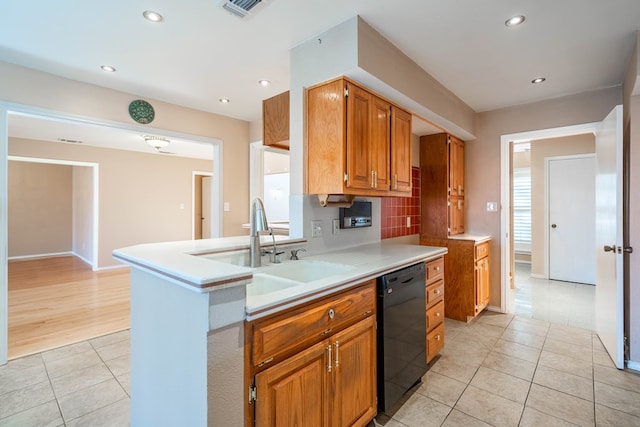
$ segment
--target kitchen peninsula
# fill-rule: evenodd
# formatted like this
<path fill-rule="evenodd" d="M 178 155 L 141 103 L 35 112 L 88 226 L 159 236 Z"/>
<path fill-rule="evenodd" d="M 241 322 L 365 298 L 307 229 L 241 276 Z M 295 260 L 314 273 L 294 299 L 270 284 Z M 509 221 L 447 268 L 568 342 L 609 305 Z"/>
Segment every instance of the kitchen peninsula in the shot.
<path fill-rule="evenodd" d="M 248 236 L 140 245 L 116 250 L 113 256 L 131 267 L 131 425 L 245 425 L 245 404 L 248 392 L 244 378 L 247 339 L 244 335 L 244 322 L 263 318 L 349 290 L 399 268 L 440 258 L 447 252 L 446 248 L 378 242 L 324 253 L 301 253 L 300 261 L 283 260 L 282 264 L 270 264 L 254 269 L 245 266 Z M 305 240 L 276 235 L 278 248 L 289 254 L 291 249 L 305 247 Z M 272 246 L 271 237 L 265 236 L 261 243 L 265 248 Z"/>

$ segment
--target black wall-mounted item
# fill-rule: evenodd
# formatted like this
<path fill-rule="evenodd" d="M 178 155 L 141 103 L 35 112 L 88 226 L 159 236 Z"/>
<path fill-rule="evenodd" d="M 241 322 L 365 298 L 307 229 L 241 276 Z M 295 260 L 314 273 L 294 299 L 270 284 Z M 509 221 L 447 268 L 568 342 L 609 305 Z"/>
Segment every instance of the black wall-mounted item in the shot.
<path fill-rule="evenodd" d="M 371 202 L 359 201 L 355 201 L 350 208 L 340 208 L 339 211 L 340 229 L 367 227 L 373 226 L 372 225 Z"/>

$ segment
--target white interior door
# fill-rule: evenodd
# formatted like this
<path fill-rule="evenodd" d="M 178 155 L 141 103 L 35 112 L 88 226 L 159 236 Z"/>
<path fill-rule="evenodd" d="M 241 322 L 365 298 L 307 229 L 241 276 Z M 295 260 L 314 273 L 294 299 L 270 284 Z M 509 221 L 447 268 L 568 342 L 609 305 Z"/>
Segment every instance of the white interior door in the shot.
<path fill-rule="evenodd" d="M 549 279 L 589 284 L 595 284 L 596 259 L 594 250 L 595 244 L 595 155 L 550 158 L 547 160 L 548 206 L 548 235 L 549 249 L 548 253 Z"/>
<path fill-rule="evenodd" d="M 596 297 L 596 331 L 618 369 L 624 369 L 624 320 L 622 227 L 623 217 L 623 148 L 622 125 L 622 106 L 617 106 L 604 120 L 596 133 Z"/>
<path fill-rule="evenodd" d="M 212 210 L 211 201 L 211 197 L 212 185 L 211 187 L 212 178 L 207 176 L 202 178 L 202 238 L 204 239 L 211 238 L 211 214 Z"/>

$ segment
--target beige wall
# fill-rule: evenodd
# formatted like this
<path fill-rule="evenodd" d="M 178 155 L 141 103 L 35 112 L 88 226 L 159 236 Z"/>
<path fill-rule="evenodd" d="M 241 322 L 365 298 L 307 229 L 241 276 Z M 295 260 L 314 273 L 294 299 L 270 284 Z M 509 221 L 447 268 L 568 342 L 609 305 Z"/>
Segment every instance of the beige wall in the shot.
<path fill-rule="evenodd" d="M 152 99 L 146 99 L 153 105 L 155 112 L 155 119 L 150 127 L 218 139 L 223 143 L 223 191 L 222 200 L 230 203 L 231 210 L 223 213 L 223 236 L 246 234 L 242 227 L 242 223 L 247 222 L 249 215 L 249 122 L 180 106 Z M 56 111 L 128 124 L 134 123 L 128 114 L 128 106 L 131 101 L 141 98 L 137 95 L 121 92 L 56 76 L 7 63 L 0 61 L 0 82 L 11 82 L 11 84 L 0 84 L 0 100 L 50 109 Z"/>
<path fill-rule="evenodd" d="M 616 87 L 525 105 L 512 107 L 478 114 L 477 139 L 465 144 L 465 181 L 467 188 L 466 199 L 466 228 L 469 233 L 480 234 L 490 234 L 493 238 L 491 242 L 491 298 L 490 305 L 500 307 L 500 298 L 502 269 L 501 260 L 501 220 L 499 212 L 486 212 L 487 201 L 501 201 L 500 166 L 500 139 L 501 135 L 601 121 L 614 106 L 622 102 L 621 88 Z"/>
<path fill-rule="evenodd" d="M 72 166 L 10 161 L 8 167 L 8 257 L 17 257 L 68 252 L 72 250 Z"/>
<path fill-rule="evenodd" d="M 211 171 L 212 161 L 137 152 L 19 139 L 9 139 L 9 155 L 99 163 L 99 244 L 98 267 L 117 265 L 110 253 L 115 249 L 137 244 L 190 239 L 192 216 L 191 204 L 192 170 Z"/>
<path fill-rule="evenodd" d="M 540 276 L 544 275 L 544 261 L 545 207 L 545 158 L 549 157 L 591 153 L 595 153 L 595 136 L 591 134 L 587 134 L 558 138 L 554 138 L 531 141 L 531 176 L 532 232 L 531 273 Z"/>
<path fill-rule="evenodd" d="M 93 178 L 94 168 L 85 166 L 73 166 L 73 189 L 72 193 L 73 203 L 73 242 L 72 249 L 73 253 L 82 258 L 89 263 L 93 265 L 95 261 L 93 251 L 94 240 L 93 231 L 94 216 L 93 197 Z"/>

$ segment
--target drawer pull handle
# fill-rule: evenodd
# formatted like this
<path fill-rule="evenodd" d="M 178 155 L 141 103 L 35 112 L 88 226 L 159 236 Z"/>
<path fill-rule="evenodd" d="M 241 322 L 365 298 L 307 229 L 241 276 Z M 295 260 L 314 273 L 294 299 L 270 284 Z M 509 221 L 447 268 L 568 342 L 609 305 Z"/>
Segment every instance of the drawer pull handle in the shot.
<path fill-rule="evenodd" d="M 328 312 L 328 315 L 330 319 L 333 319 L 335 315 L 335 312 L 333 308 L 330 308 Z"/>
<path fill-rule="evenodd" d="M 434 291 L 435 296 L 436 295 L 438 295 L 442 292 L 438 289 Z"/>
<path fill-rule="evenodd" d="M 328 352 L 328 372 L 331 372 L 332 370 L 332 347 L 330 344 L 327 348 Z"/>
<path fill-rule="evenodd" d="M 440 341 L 441 337 L 439 334 L 437 335 L 436 335 L 435 339 L 437 340 L 435 341 Z"/>
<path fill-rule="evenodd" d="M 320 332 L 320 336 L 324 336 L 330 333 L 331 332 L 331 328 L 330 328 L 326 330 L 321 333 Z"/>
<path fill-rule="evenodd" d="M 269 363 L 275 359 L 272 357 L 270 358 L 265 360 L 261 362 L 257 365 L 257 367 L 261 367 L 266 364 Z"/>
<path fill-rule="evenodd" d="M 434 269 L 436 270 L 434 271 L 440 271 L 440 267 L 438 266 L 437 265 Z"/>
<path fill-rule="evenodd" d="M 435 316 L 438 317 L 440 317 L 441 313 L 440 315 L 440 312 L 436 312 Z"/>
<path fill-rule="evenodd" d="M 369 310 L 367 311 L 363 314 L 365 317 L 371 314 L 372 312 L 372 310 Z"/>
<path fill-rule="evenodd" d="M 335 343 L 335 365 L 336 369 L 338 368 L 339 364 L 339 343 L 337 340 Z"/>

